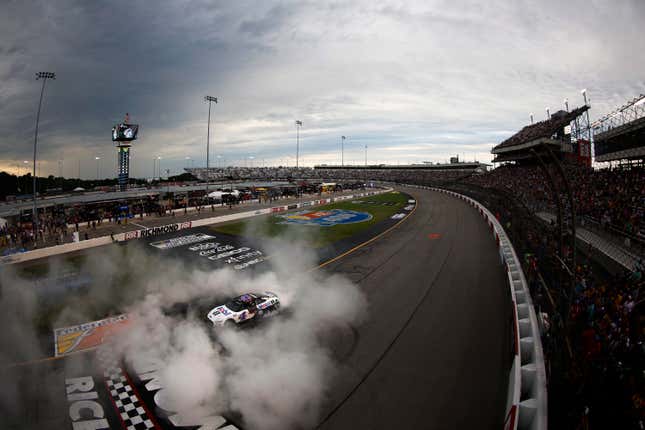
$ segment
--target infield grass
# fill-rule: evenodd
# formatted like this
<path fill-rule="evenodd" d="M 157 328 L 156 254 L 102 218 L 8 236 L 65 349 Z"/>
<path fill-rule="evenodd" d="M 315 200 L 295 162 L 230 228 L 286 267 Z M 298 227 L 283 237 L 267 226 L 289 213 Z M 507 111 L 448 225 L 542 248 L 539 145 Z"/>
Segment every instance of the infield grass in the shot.
<path fill-rule="evenodd" d="M 403 207 L 408 205 L 409 195 L 396 192 L 390 192 L 381 194 L 337 202 L 322 206 L 312 207 L 308 210 L 313 212 L 337 209 L 342 209 L 370 213 L 373 217 L 367 221 L 350 224 L 343 224 L 327 227 L 315 225 L 283 224 L 285 213 L 267 215 L 243 221 L 211 227 L 215 232 L 258 239 L 265 238 L 283 237 L 303 242 L 312 247 L 319 248 L 329 244 L 349 237 L 369 228 L 375 224 L 401 211 Z M 288 213 L 307 211 L 306 207 Z"/>

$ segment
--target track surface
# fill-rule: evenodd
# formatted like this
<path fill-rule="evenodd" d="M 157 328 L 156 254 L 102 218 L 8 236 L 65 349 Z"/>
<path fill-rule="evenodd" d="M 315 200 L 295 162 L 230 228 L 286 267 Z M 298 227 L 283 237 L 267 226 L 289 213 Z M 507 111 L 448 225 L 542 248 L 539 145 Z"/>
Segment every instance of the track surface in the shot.
<path fill-rule="evenodd" d="M 486 224 L 475 210 L 460 200 L 433 191 L 405 189 L 418 200 L 417 210 L 409 219 L 385 237 L 328 266 L 326 270 L 344 274 L 361 287 L 369 301 L 369 319 L 357 329 L 353 340 L 342 336 L 330 345 L 338 355 L 345 355 L 344 367 L 335 381 L 320 427 L 326 429 L 424 428 L 435 429 L 476 428 L 502 428 L 510 350 L 509 321 L 510 301 L 497 249 Z"/>
<path fill-rule="evenodd" d="M 510 350 L 509 319 L 510 303 L 503 269 L 499 262 L 497 249 L 486 224 L 475 210 L 460 200 L 430 191 L 404 189 L 418 200 L 417 209 L 399 226 L 379 239 L 326 266 L 323 270 L 343 274 L 361 287 L 369 301 L 368 319 L 358 327 L 346 331 L 329 341 L 329 346 L 342 363 L 322 413 L 321 429 L 351 429 L 401 428 L 408 426 L 436 429 L 473 428 L 502 428 Z M 64 391 L 65 359 L 17 368 L 9 383 L 16 382 L 14 418 L 23 417 L 22 424 L 14 428 L 66 428 L 69 422 Z M 86 375 L 93 375 L 96 370 L 89 361 Z M 83 354 L 72 360 L 91 360 Z"/>

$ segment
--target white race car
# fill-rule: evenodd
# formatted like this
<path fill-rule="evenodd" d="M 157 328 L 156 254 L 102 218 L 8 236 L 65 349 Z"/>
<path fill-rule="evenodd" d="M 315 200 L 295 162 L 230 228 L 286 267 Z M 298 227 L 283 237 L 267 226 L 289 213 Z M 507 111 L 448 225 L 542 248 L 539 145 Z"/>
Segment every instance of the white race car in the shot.
<path fill-rule="evenodd" d="M 252 320 L 278 310 L 280 306 L 279 298 L 274 293 L 266 292 L 263 294 L 256 294 L 250 293 L 244 294 L 233 299 L 223 305 L 219 305 L 208 312 L 207 317 L 215 326 L 222 326 L 226 324 L 238 324 Z"/>

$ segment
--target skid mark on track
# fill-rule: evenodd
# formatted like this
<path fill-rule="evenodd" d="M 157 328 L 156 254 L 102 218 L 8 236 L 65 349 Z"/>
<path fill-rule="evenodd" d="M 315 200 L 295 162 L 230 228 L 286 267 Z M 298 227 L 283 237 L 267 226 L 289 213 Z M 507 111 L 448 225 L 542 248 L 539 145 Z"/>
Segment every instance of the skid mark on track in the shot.
<path fill-rule="evenodd" d="M 456 241 L 452 240 L 449 249 L 441 263 L 439 269 L 434 277 L 408 318 L 392 340 L 383 352 L 354 387 L 323 419 L 314 429 L 319 429 L 331 419 L 331 418 L 358 390 L 366 381 L 392 349 L 400 337 L 409 325 L 418 311 L 429 295 L 436 282 L 440 277 L 448 261 L 452 254 Z M 457 233 L 457 227 L 461 222 L 461 214 L 458 221 L 454 223 L 455 228 L 453 233 Z M 383 263 L 385 263 L 395 254 L 393 254 Z"/>

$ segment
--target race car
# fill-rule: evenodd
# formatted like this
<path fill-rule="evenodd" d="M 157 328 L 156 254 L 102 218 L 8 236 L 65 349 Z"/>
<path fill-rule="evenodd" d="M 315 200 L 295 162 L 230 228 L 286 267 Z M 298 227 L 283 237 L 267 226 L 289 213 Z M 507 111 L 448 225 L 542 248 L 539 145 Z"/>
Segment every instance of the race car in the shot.
<path fill-rule="evenodd" d="M 259 318 L 278 310 L 280 306 L 280 301 L 276 294 L 269 292 L 262 294 L 247 293 L 234 298 L 223 305 L 216 306 L 208 312 L 207 317 L 215 326 L 219 326 L 239 324 Z"/>

